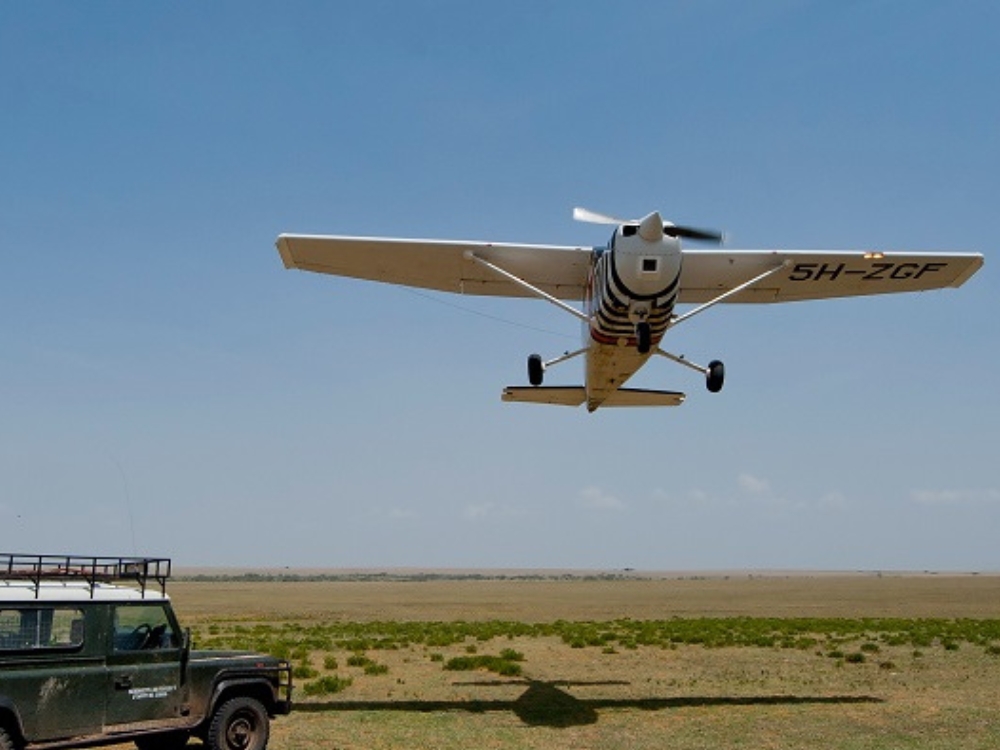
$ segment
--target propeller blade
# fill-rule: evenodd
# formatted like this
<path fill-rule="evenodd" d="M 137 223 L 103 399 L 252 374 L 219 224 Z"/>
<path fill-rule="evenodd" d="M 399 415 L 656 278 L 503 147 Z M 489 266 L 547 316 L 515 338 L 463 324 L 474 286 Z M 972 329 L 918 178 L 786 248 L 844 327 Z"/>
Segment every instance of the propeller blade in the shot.
<path fill-rule="evenodd" d="M 673 237 L 722 243 L 724 239 L 723 233 L 713 230 L 700 229 L 692 227 L 675 225 L 667 223 L 664 227 L 664 234 Z"/>
<path fill-rule="evenodd" d="M 722 232 L 663 222 L 663 234 L 670 237 L 721 243 L 726 239 Z M 632 219 L 621 219 L 580 207 L 576 207 L 573 211 L 574 220 L 587 223 L 629 226 L 640 226 L 640 220 Z"/>
<path fill-rule="evenodd" d="M 635 220 L 623 220 L 576 206 L 573 211 L 573 216 L 574 220 L 586 223 L 619 225 L 626 224 L 635 224 Z"/>

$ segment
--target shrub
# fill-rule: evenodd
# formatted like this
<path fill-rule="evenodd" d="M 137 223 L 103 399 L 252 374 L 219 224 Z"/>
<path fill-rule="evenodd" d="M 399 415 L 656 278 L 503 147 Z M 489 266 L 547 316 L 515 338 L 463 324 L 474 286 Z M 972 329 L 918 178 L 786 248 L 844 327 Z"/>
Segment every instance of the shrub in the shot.
<path fill-rule="evenodd" d="M 517 662 L 524 661 L 524 654 L 513 649 L 508 648 L 502 650 L 500 653 L 499 658 L 503 660 Z"/>
<path fill-rule="evenodd" d="M 352 654 L 347 660 L 347 665 L 354 667 L 366 667 L 373 662 L 364 654 Z"/>
<path fill-rule="evenodd" d="M 293 667 L 292 673 L 294 678 L 299 679 L 309 679 L 315 677 L 320 673 L 307 664 L 298 664 Z"/>
<path fill-rule="evenodd" d="M 445 663 L 444 669 L 451 671 L 473 671 L 479 669 L 484 669 L 505 676 L 519 676 L 522 672 L 521 665 L 516 661 L 512 661 L 498 656 L 482 655 L 462 656 L 452 658 Z"/>
<path fill-rule="evenodd" d="M 316 696 L 332 694 L 340 692 L 344 690 L 352 684 L 351 678 L 344 678 L 334 675 L 332 676 L 325 676 L 304 685 L 303 692 L 307 695 L 312 696 Z"/>

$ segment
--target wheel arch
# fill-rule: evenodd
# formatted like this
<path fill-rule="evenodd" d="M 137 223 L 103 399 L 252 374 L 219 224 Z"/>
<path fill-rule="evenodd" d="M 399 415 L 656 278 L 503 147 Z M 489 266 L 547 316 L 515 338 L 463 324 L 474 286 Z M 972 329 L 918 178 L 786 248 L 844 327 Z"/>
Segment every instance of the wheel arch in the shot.
<path fill-rule="evenodd" d="M 20 747 L 24 745 L 23 725 L 18 710 L 10 700 L 0 695 L 0 729 L 6 731 L 9 737 L 16 747 Z"/>
<path fill-rule="evenodd" d="M 271 716 L 275 714 L 276 702 L 273 687 L 268 680 L 257 678 L 236 678 L 221 681 L 215 686 L 206 714 L 206 722 L 210 721 L 216 710 L 227 701 L 236 697 L 249 697 L 259 701 Z"/>

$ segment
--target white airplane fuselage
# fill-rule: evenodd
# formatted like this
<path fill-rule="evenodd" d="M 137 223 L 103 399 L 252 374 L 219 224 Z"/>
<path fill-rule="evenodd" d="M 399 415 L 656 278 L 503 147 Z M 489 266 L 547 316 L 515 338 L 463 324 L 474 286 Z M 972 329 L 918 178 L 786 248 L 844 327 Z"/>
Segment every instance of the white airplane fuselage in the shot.
<path fill-rule="evenodd" d="M 586 351 L 586 404 L 589 411 L 595 410 L 645 364 L 666 332 L 678 297 L 682 255 L 679 240 L 663 233 L 663 224 L 658 214 L 653 214 L 639 225 L 624 225 L 617 228 L 607 247 L 595 251 L 585 302 L 589 323 L 583 325 Z M 644 347 L 639 334 L 640 325 L 648 326 L 644 334 L 647 338 Z"/>

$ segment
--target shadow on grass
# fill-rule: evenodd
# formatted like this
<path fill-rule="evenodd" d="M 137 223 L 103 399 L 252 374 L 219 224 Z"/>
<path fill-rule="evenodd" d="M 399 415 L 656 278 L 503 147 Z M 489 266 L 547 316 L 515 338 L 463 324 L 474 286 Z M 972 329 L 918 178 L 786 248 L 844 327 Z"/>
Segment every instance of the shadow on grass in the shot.
<path fill-rule="evenodd" d="M 625 685 L 629 683 L 620 681 L 584 682 L 524 680 L 456 683 L 462 685 L 494 686 L 527 685 L 527 690 L 515 700 L 468 700 L 332 701 L 296 704 L 294 711 L 301 712 L 365 711 L 432 712 L 445 711 L 461 711 L 476 713 L 511 711 L 526 725 L 564 728 L 597 723 L 599 709 L 632 709 L 652 711 L 690 707 L 789 705 L 816 704 L 877 704 L 885 701 L 872 696 L 797 696 L 793 695 L 653 697 L 641 698 L 577 698 L 561 688 L 571 686 Z"/>

